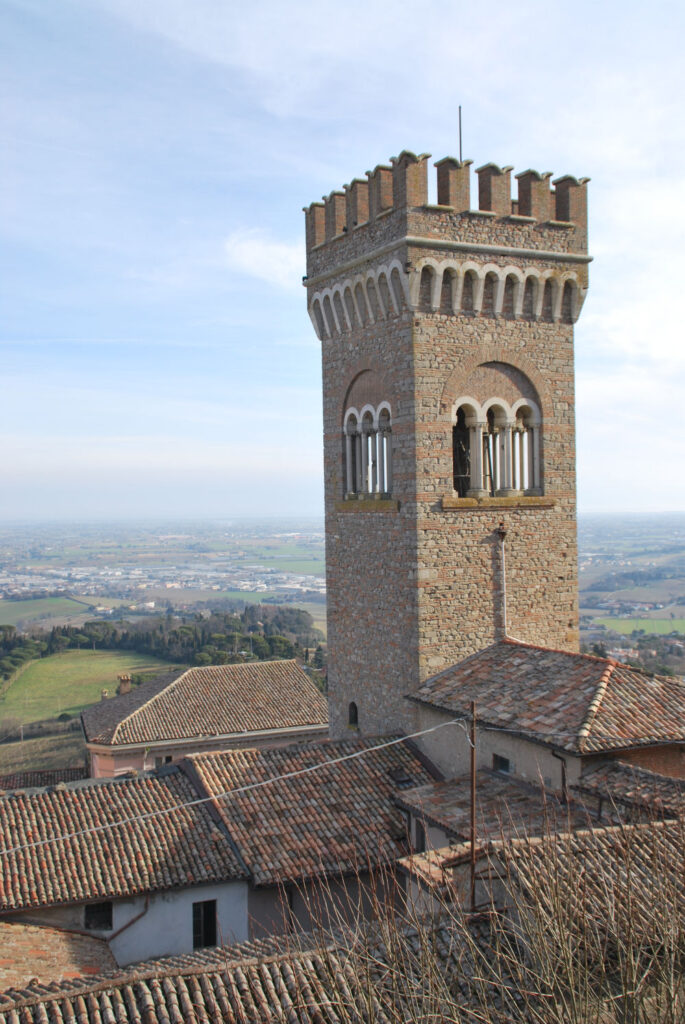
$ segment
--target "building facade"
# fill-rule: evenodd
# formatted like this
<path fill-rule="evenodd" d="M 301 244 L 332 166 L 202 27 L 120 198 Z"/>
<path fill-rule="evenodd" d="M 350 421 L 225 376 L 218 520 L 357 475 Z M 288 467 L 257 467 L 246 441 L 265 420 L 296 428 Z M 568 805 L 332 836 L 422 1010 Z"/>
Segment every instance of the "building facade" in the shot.
<path fill-rule="evenodd" d="M 413 728 L 415 711 L 405 697 L 433 675 L 508 634 L 539 645 L 578 650 L 577 601 L 573 332 L 588 286 L 586 180 L 565 177 L 555 180 L 531 170 L 518 175 L 518 199 L 511 200 L 511 168 L 490 164 L 478 169 L 478 210 L 470 209 L 470 161 L 442 160 L 437 163 L 437 204 L 428 204 L 427 156 L 406 152 L 380 167 L 306 209 L 308 309 L 322 346 L 327 565 L 330 730 L 335 738 L 355 729 L 368 736 Z"/>

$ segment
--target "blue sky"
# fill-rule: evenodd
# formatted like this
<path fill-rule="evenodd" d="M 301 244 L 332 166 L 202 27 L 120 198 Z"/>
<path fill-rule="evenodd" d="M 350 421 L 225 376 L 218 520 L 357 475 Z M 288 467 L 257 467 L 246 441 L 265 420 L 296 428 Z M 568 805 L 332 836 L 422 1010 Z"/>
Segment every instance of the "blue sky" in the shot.
<path fill-rule="evenodd" d="M 576 334 L 580 511 L 685 509 L 685 474 L 682 469 L 685 348 L 680 312 L 685 228 L 684 9 L 681 3 L 467 3 L 446 0 L 258 3 L 209 0 L 4 0 L 0 6 L 3 182 L 0 198 L 0 293 L 2 490 L 0 518 L 87 518 L 319 514 L 322 510 L 320 352 L 305 309 L 302 207 L 406 148 L 440 157 L 457 154 L 457 106 L 464 105 L 464 157 L 590 178 L 591 288 Z"/>

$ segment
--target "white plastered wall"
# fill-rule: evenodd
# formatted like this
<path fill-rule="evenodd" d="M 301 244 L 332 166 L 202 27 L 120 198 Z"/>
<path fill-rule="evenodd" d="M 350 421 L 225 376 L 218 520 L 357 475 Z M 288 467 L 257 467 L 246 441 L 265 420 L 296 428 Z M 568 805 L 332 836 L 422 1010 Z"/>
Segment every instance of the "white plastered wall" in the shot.
<path fill-rule="evenodd" d="M 476 732 L 477 768 L 492 768 L 494 753 L 510 761 L 512 774 L 534 783 L 543 782 L 547 788 L 560 791 L 562 784 L 562 762 L 554 757 L 550 748 L 517 736 L 480 727 Z M 418 743 L 425 754 L 448 779 L 464 774 L 470 770 L 470 747 L 464 727 L 469 728 L 469 722 L 463 725 L 447 726 L 419 738 Z M 419 730 L 430 728 L 454 717 L 448 712 L 419 705 Z M 563 756 L 566 764 L 567 785 L 572 786 L 579 780 L 581 772 L 581 758 L 566 752 Z"/>

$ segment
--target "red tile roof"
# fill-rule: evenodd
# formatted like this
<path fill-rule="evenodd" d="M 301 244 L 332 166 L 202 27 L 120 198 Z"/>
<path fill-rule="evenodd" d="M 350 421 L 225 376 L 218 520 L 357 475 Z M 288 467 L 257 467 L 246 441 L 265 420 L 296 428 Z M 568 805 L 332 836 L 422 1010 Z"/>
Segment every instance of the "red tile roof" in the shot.
<path fill-rule="evenodd" d="M 35 770 L 20 771 L 0 776 L 0 790 L 5 790 L 52 786 L 62 782 L 77 781 L 88 777 L 88 772 L 84 766 L 70 768 Z"/>
<path fill-rule="evenodd" d="M 120 697 L 100 702 L 83 712 L 82 719 L 88 742 L 114 745 L 217 736 L 236 733 L 309 727 L 326 728 L 328 721 L 327 701 L 308 676 L 294 660 L 190 668 L 172 681 L 161 686 L 156 680 Z"/>
<path fill-rule="evenodd" d="M 464 939 L 449 919 L 432 925 L 428 950 L 424 932 L 415 928 L 400 928 L 390 952 L 379 934 L 364 935 L 356 945 L 315 935 L 292 935 L 282 949 L 252 943 L 132 965 L 110 976 L 48 985 L 38 983 L 0 994 L 0 1024 L 172 1024 L 188 1024 L 192 1022 L 236 1024 L 341 1024 L 345 1021 L 373 1021 L 377 1024 L 398 1024 L 398 994 L 404 985 L 403 1020 L 426 1019 L 422 1010 L 429 1006 L 431 1020 L 435 1015 L 435 998 L 429 998 L 420 973 L 432 955 L 443 977 L 464 977 Z M 471 929 L 482 948 L 487 940 L 487 931 L 480 922 Z M 455 989 L 455 1003 L 467 1006 L 467 996 L 460 984 Z M 396 963 L 402 963 L 398 980 Z"/>
<path fill-rule="evenodd" d="M 571 827 L 587 827 L 590 820 L 587 810 L 581 805 L 565 805 L 552 793 L 544 791 L 541 787 L 516 777 L 488 770 L 478 770 L 477 775 L 476 800 L 476 822 L 478 839 L 499 837 L 506 835 L 539 834 L 549 829 L 565 830 Z M 466 774 L 451 780 L 434 782 L 401 793 L 397 799 L 398 806 L 409 811 L 416 817 L 441 829 L 456 840 L 467 840 L 470 835 L 470 815 L 471 805 L 470 776 Z"/>
<path fill-rule="evenodd" d="M 394 858 L 404 853 L 405 823 L 392 798 L 404 787 L 426 783 L 433 776 L 405 741 L 379 749 L 372 749 L 380 741 L 372 739 L 296 745 L 269 749 L 249 749 L 193 755 L 186 760 L 207 792 L 214 795 L 316 765 L 325 765 L 320 770 L 217 799 L 215 804 L 257 886 L 327 874 L 337 874 Z M 325 766 L 337 758 L 366 751 L 361 757 Z"/>
<path fill-rule="evenodd" d="M 603 798 L 606 802 L 605 809 L 610 811 L 612 803 L 621 808 L 630 807 L 651 812 L 657 815 L 677 815 L 685 812 L 685 779 L 673 778 L 618 760 L 604 763 L 583 774 L 580 780 L 573 788 L 577 792 Z"/>
<path fill-rule="evenodd" d="M 682 931 L 685 902 L 685 822 L 682 818 L 635 824 L 622 824 L 580 829 L 564 833 L 545 832 L 541 835 L 487 839 L 477 846 L 477 870 L 480 877 L 487 878 L 493 865 L 507 892 L 512 893 L 514 888 L 528 894 L 538 913 L 541 909 L 552 917 L 559 908 L 581 929 L 591 915 L 598 929 L 615 924 L 617 907 L 625 900 L 632 905 L 633 925 L 652 920 L 657 912 L 668 911 L 668 921 L 674 921 L 676 911 L 680 918 Z M 470 856 L 470 843 L 460 842 L 439 849 L 413 854 L 400 860 L 401 868 L 416 881 L 439 894 L 448 895 L 451 885 L 463 882 L 463 869 Z M 559 901 L 559 892 L 566 894 Z"/>
<path fill-rule="evenodd" d="M 642 824 L 623 825 L 580 831 L 565 835 L 505 841 L 491 850 L 507 865 L 509 877 L 541 916 L 541 920 L 559 923 L 558 893 L 565 893 L 561 911 L 566 933 L 575 930 L 581 933 L 589 927 L 611 939 L 629 927 L 654 938 L 653 924 L 657 921 L 657 930 L 678 927 L 681 936 L 685 922 L 685 821 L 676 819 Z"/>
<path fill-rule="evenodd" d="M 170 810 L 178 805 L 197 799 L 197 793 L 179 770 L 175 769 L 157 777 L 64 784 L 55 788 L 27 792 L 17 791 L 0 799 L 0 911 L 126 896 L 246 876 L 225 835 L 204 805 Z M 117 826 L 100 831 L 91 831 L 39 845 L 32 844 L 104 825 Z M 127 822 L 129 818 L 166 808 L 171 812 L 141 821 Z"/>
<path fill-rule="evenodd" d="M 478 719 L 483 725 L 498 728 L 577 753 L 587 753 L 623 749 L 652 743 L 685 742 L 685 684 L 673 678 L 653 676 L 612 660 L 534 646 L 507 639 L 495 644 L 434 676 L 409 697 L 413 700 L 461 716 L 469 715 L 471 701 L 476 701 Z"/>

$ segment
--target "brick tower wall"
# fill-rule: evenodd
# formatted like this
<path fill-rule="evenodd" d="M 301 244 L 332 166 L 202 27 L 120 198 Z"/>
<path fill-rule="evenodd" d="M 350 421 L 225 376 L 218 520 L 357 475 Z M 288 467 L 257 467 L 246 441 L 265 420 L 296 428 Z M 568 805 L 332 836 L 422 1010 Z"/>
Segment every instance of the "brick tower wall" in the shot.
<path fill-rule="evenodd" d="M 519 174 L 519 200 L 510 200 L 510 170 L 489 165 L 479 170 L 479 210 L 470 210 L 469 164 L 447 159 L 438 164 L 438 206 L 426 204 L 426 158 L 404 153 L 388 167 L 381 167 L 307 210 L 309 312 L 322 343 L 329 652 L 329 693 L 332 736 L 348 735 L 348 703 L 358 705 L 360 732 L 378 734 L 413 728 L 413 706 L 403 698 L 435 672 L 488 645 L 504 632 L 504 581 L 508 634 L 533 643 L 575 650 L 578 642 L 575 486 L 573 328 L 587 288 L 585 181 L 564 177 L 550 190 L 549 175 Z M 541 411 L 540 486 L 536 494 L 457 498 L 452 479 L 452 428 L 455 402 L 466 394 L 481 402 L 493 394 L 510 404 L 529 399 Z M 392 488 L 390 496 L 346 496 L 343 417 L 347 407 L 379 404 L 383 399 L 392 409 Z M 506 530 L 503 565 L 500 525 Z"/>

